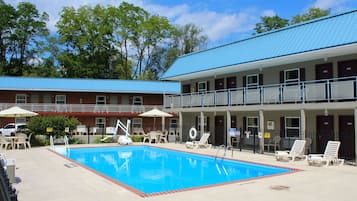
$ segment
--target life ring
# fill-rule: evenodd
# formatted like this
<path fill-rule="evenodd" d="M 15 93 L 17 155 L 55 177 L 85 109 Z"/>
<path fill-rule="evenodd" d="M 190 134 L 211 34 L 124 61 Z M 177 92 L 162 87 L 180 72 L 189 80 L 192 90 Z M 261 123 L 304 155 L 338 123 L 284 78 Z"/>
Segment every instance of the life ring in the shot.
<path fill-rule="evenodd" d="M 192 127 L 189 132 L 189 135 L 191 139 L 195 139 L 197 136 L 197 130 L 193 127 Z"/>

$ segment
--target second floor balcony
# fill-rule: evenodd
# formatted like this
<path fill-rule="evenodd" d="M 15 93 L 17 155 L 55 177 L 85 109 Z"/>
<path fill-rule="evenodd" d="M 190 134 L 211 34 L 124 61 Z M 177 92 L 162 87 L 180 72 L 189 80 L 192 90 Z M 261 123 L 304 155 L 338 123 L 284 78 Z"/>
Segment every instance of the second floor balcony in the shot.
<path fill-rule="evenodd" d="M 272 85 L 266 85 L 219 90 L 203 92 L 189 93 L 177 95 L 166 95 L 164 98 L 164 107 L 174 109 L 178 108 L 197 107 L 211 107 L 228 106 L 251 105 L 279 104 L 290 103 L 297 103 L 297 104 L 313 102 L 349 101 L 357 100 L 356 92 L 357 86 L 357 76 L 355 77 L 348 77 L 323 80 L 317 80 L 300 82 L 276 84 Z"/>
<path fill-rule="evenodd" d="M 133 105 L 111 104 L 64 104 L 42 103 L 28 103 L 24 104 L 4 103 L 0 103 L 0 110 L 8 108 L 12 106 L 16 105 L 24 109 L 40 113 L 65 113 L 69 114 L 71 113 L 94 114 L 98 113 L 99 114 L 130 114 L 136 115 L 150 110 L 154 108 L 162 109 L 162 105 Z"/>

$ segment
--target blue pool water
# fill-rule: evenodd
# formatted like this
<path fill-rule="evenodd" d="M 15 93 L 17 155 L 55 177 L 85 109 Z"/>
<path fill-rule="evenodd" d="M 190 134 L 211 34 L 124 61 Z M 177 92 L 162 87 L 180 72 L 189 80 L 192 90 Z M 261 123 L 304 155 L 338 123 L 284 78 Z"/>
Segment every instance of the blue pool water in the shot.
<path fill-rule="evenodd" d="M 124 147 L 86 148 L 79 148 L 71 149 L 69 153 L 64 153 L 67 157 L 79 163 L 92 169 L 134 189 L 145 194 L 159 193 L 213 185 L 225 183 L 284 173 L 293 171 L 293 170 L 229 160 L 216 159 L 212 157 L 147 146 L 126 146 Z"/>

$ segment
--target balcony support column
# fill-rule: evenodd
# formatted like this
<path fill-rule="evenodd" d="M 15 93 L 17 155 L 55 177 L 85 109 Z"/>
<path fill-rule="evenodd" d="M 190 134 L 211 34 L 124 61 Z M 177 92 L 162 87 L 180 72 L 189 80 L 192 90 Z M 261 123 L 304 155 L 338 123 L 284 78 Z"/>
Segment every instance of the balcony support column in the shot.
<path fill-rule="evenodd" d="M 200 112 L 200 136 L 202 136 L 204 132 L 204 113 L 202 112 Z"/>
<path fill-rule="evenodd" d="M 305 110 L 301 109 L 303 110 L 300 110 L 300 114 L 301 128 L 301 139 L 303 139 L 303 141 L 306 137 L 306 121 Z"/>
<path fill-rule="evenodd" d="M 354 149 L 355 153 L 355 160 L 357 163 L 357 108 L 355 108 L 354 111 L 354 123 L 355 127 L 354 125 L 355 131 L 354 130 L 355 134 L 354 132 L 355 137 L 355 143 L 354 141 L 355 145 L 355 151 Z"/>
<path fill-rule="evenodd" d="M 262 135 L 261 134 L 261 138 L 258 138 L 260 143 L 259 142 L 260 146 L 260 150 L 259 153 L 264 154 L 264 114 L 263 110 L 259 110 L 259 131 Z"/>
<path fill-rule="evenodd" d="M 227 145 L 230 145 L 231 147 L 231 142 L 230 137 L 228 133 L 228 131 L 231 127 L 231 115 L 230 111 L 227 110 L 227 126 L 226 124 L 227 130 L 226 128 L 227 132 L 226 139 Z"/>
<path fill-rule="evenodd" d="M 182 112 L 179 112 L 179 117 L 178 115 L 179 119 L 179 142 L 182 142 L 183 128 L 183 119 Z"/>

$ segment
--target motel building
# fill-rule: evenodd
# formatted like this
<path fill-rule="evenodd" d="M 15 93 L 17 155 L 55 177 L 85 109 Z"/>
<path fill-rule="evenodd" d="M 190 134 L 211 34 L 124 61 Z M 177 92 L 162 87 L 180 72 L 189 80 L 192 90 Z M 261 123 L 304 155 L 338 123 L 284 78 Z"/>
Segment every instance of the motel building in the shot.
<path fill-rule="evenodd" d="M 163 102 L 163 96 L 166 94 L 178 94 L 180 90 L 180 84 L 176 82 L 150 81 L 124 80 L 73 79 L 53 78 L 7 77 L 0 77 L 0 110 L 6 109 L 15 105 L 25 109 L 39 113 L 39 115 L 61 115 L 78 118 L 80 124 L 76 130 L 69 131 L 74 134 L 85 135 L 92 135 L 113 134 L 118 119 L 125 123 L 129 118 L 131 121 L 131 132 L 134 134 L 140 134 L 156 129 L 160 130 L 163 128 L 169 130 L 174 133 L 176 132 L 178 120 L 176 114 L 171 118 L 156 120 L 156 124 L 153 126 L 153 118 L 147 117 L 141 117 L 138 115 L 154 108 L 162 110 Z M 29 120 L 25 118 L 0 118 L 0 126 L 2 127 L 9 123 L 23 123 Z"/>
<path fill-rule="evenodd" d="M 270 152 L 275 149 L 289 149 L 295 139 L 307 139 L 306 153 L 323 153 L 328 140 L 337 140 L 341 141 L 339 157 L 349 160 L 355 160 L 357 151 L 356 141 L 357 129 L 357 63 L 357 10 L 349 12 L 310 21 L 261 34 L 253 35 L 246 39 L 217 47 L 181 56 L 175 62 L 166 72 L 161 79 L 181 82 L 181 94 L 175 95 L 165 95 L 164 102 L 164 109 L 169 112 L 178 113 L 181 137 L 183 141 L 190 141 L 189 132 L 192 126 L 198 130 L 197 140 L 205 131 L 210 133 L 210 143 L 217 146 L 222 145 L 231 145 L 257 151 L 261 153 L 269 151 L 266 144 L 276 140 L 276 145 L 270 148 Z M 231 128 L 235 128 L 240 131 L 234 133 L 240 136 L 234 139 L 226 131 Z"/>

